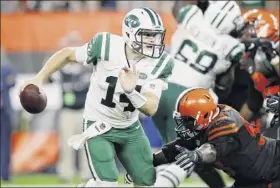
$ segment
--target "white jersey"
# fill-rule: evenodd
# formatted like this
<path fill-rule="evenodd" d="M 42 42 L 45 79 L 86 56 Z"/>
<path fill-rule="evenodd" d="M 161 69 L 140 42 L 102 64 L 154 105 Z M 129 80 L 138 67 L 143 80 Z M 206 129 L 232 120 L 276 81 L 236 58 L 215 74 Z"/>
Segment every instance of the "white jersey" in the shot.
<path fill-rule="evenodd" d="M 241 57 L 245 49 L 243 45 L 236 39 L 228 35 L 220 34 L 209 24 L 205 21 L 201 10 L 196 5 L 190 5 L 182 8 L 179 14 L 178 27 L 175 33 L 173 34 L 171 44 L 171 54 L 174 58 L 175 63 L 172 76 L 170 78 L 170 82 L 185 86 L 186 87 L 200 87 L 209 88 L 214 86 L 216 76 L 228 70 L 231 66 L 231 61 Z"/>
<path fill-rule="evenodd" d="M 123 38 L 119 36 L 104 32 L 105 33 L 99 33 L 88 43 L 83 46 L 76 49 L 76 57 L 77 61 L 86 64 L 93 64 L 93 68 L 94 70 L 91 79 L 90 85 L 85 104 L 84 117 L 86 120 L 97 121 L 97 120 L 116 128 L 125 128 L 131 125 L 138 120 L 139 110 L 135 109 L 126 96 L 119 82 L 118 77 L 120 70 L 129 64 L 127 61 L 125 53 L 125 44 Z M 167 89 L 167 79 L 171 74 L 173 66 L 173 59 L 167 53 L 163 53 L 160 58 L 156 59 L 148 58 L 145 57 L 136 64 L 136 68 L 140 73 L 137 85 L 136 90 L 141 93 L 151 92 L 160 98 L 161 91 Z"/>

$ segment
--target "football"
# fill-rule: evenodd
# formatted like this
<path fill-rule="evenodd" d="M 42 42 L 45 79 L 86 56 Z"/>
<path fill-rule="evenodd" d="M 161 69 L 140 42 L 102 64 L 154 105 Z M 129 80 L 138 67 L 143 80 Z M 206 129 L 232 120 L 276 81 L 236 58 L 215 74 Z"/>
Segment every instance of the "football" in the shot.
<path fill-rule="evenodd" d="M 47 98 L 45 93 L 35 85 L 31 84 L 30 84 L 26 86 L 20 94 L 20 101 L 23 108 L 28 112 L 32 114 L 36 114 L 41 112 L 46 108 L 47 102 Z"/>

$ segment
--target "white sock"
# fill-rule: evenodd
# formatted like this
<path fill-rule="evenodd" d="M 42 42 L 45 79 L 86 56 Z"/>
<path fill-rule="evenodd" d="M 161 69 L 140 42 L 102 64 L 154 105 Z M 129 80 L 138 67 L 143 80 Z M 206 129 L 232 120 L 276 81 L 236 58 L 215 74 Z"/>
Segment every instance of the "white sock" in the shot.
<path fill-rule="evenodd" d="M 94 179 L 90 179 L 86 184 L 85 187 L 99 187 L 98 185 L 98 181 L 97 183 Z"/>
<path fill-rule="evenodd" d="M 157 173 L 157 178 L 155 183 L 155 187 L 177 187 L 183 182 L 186 177 L 186 172 L 181 168 L 178 165 L 172 164 L 171 163 L 168 167 L 163 170 L 159 171 L 158 175 Z"/>

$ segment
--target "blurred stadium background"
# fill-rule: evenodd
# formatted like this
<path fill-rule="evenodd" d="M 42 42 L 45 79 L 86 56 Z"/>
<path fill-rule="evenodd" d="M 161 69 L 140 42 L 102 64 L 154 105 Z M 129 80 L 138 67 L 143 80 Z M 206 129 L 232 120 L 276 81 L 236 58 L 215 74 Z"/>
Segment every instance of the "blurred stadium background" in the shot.
<path fill-rule="evenodd" d="M 23 80 L 30 77 L 40 70 L 46 59 L 56 50 L 66 45 L 78 45 L 90 40 L 97 32 L 107 31 L 117 34 L 121 34 L 121 23 L 125 12 L 135 7 L 146 6 L 160 12 L 167 30 L 166 43 L 169 44 L 170 38 L 176 26 L 176 24 L 171 12 L 174 1 L 116 1 L 112 0 L 100 1 L 32 1 L 28 0 L 20 1 L 1 1 L 1 70 L 3 65 L 9 65 L 16 73 L 16 77 L 15 86 L 11 88 L 10 93 L 11 104 L 13 111 L 11 117 L 12 121 L 11 126 L 12 130 L 11 139 L 11 166 L 10 164 L 11 177 L 9 181 L 5 181 L 1 180 L 1 186 L 17 186 L 21 187 L 25 185 L 44 186 L 65 186 L 74 185 L 82 180 L 77 173 L 71 182 L 63 181 L 57 174 L 57 162 L 61 154 L 61 148 L 59 142 L 61 132 L 58 131 L 58 123 L 62 105 L 65 99 L 62 96 L 61 83 L 55 79 L 50 79 L 50 83 L 46 84 L 45 89 L 48 96 L 48 104 L 47 108 L 43 113 L 36 115 L 32 115 L 22 110 L 19 102 L 18 93 L 18 87 Z M 275 1 L 255 0 L 240 1 L 239 2 L 243 9 L 254 8 L 263 8 L 269 10 L 279 17 L 279 2 Z M 157 131 L 150 119 L 146 117 L 142 117 L 143 125 L 148 136 L 152 147 L 155 150 L 161 146 L 161 141 Z M 202 182 L 194 174 L 190 179 L 186 180 L 185 186 L 203 186 Z M 227 176 L 223 176 L 229 184 L 231 181 Z M 79 161 L 77 158 L 75 165 L 79 168 Z M 120 182 L 123 183 L 123 176 L 120 176 Z M 121 174 L 124 169 L 119 165 Z M 6 149 L 1 146 L 1 152 Z M 1 118 L 2 120 L 2 107 L 1 109 Z M 1 121 L 1 128 L 4 123 Z M 82 126 L 79 123 L 75 126 Z M 190 1 L 191 4 L 196 1 Z M 10 141 L 4 140 L 5 143 Z"/>

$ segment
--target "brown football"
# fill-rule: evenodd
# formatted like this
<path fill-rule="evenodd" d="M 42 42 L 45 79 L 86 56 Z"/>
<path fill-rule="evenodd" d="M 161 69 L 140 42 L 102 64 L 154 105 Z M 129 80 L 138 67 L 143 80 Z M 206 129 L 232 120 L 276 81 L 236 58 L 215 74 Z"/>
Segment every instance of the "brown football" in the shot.
<path fill-rule="evenodd" d="M 20 94 L 20 101 L 23 108 L 28 112 L 32 114 L 36 114 L 41 112 L 46 108 L 47 104 L 47 98 L 45 93 L 35 85 L 31 84 L 30 84 L 26 86 Z"/>

